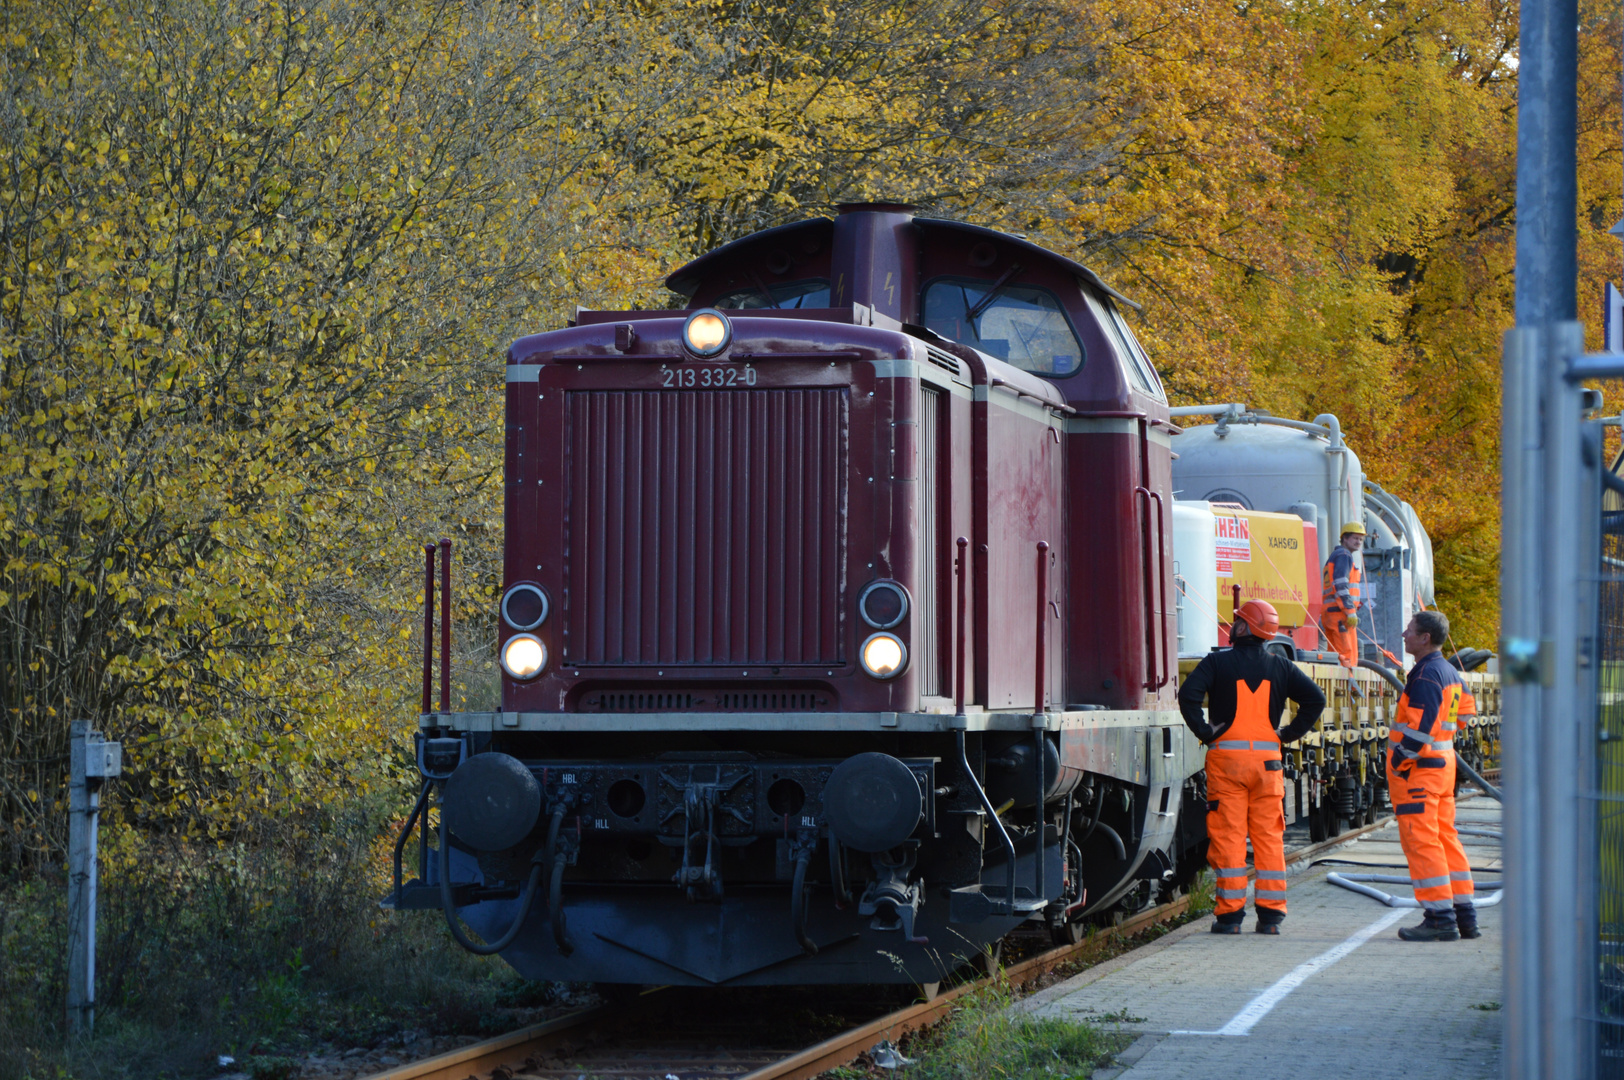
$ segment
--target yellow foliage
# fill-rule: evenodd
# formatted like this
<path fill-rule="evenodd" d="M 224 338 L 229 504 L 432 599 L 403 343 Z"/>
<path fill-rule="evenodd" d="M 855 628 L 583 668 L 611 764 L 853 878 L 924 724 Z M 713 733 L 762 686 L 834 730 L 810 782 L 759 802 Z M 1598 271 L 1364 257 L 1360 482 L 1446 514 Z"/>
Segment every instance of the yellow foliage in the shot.
<path fill-rule="evenodd" d="M 0 609 L 0 857 L 16 866 L 60 844 L 67 721 L 84 716 L 127 744 L 133 769 L 113 801 L 124 821 L 201 838 L 249 837 L 310 807 L 401 778 L 412 704 L 419 545 L 444 533 L 458 539 L 459 695 L 489 705 L 491 604 L 500 573 L 501 350 L 516 334 L 558 325 L 572 307 L 658 305 L 660 273 L 712 245 L 849 201 L 889 199 L 1014 230 L 1092 264 L 1145 304 L 1144 335 L 1179 400 L 1241 400 L 1291 416 L 1336 411 L 1374 479 L 1416 503 L 1437 544 L 1441 605 L 1473 641 L 1492 640 L 1497 621 L 1498 336 L 1511 321 L 1516 10 L 1495 0 L 1429 6 L 1125 0 L 839 0 L 817 5 L 628 0 L 566 5 L 359 0 L 23 0 L 0 11 Z M 1581 58 L 1581 254 L 1586 304 L 1616 260 L 1618 12 L 1586 0 Z"/>

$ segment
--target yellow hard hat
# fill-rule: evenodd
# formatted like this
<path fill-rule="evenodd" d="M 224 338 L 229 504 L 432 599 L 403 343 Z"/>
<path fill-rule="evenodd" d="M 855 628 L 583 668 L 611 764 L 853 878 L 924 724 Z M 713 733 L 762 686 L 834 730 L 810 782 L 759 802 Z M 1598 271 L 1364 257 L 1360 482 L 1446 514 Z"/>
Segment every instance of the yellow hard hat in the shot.
<path fill-rule="evenodd" d="M 1341 530 L 1343 536 L 1350 534 L 1366 535 L 1366 530 L 1362 522 L 1357 520 L 1351 520 L 1344 523 Z"/>

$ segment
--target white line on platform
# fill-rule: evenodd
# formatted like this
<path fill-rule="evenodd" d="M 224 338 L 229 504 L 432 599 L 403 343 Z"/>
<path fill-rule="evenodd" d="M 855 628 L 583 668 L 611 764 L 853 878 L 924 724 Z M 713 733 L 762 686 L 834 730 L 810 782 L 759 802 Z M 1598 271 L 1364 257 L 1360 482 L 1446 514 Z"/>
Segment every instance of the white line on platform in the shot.
<path fill-rule="evenodd" d="M 1315 973 L 1338 962 L 1370 939 L 1408 914 L 1408 909 L 1396 909 L 1356 933 L 1335 947 L 1299 965 L 1250 1002 L 1223 1027 L 1214 1031 L 1172 1031 L 1172 1035 L 1244 1036 L 1293 990 Z"/>

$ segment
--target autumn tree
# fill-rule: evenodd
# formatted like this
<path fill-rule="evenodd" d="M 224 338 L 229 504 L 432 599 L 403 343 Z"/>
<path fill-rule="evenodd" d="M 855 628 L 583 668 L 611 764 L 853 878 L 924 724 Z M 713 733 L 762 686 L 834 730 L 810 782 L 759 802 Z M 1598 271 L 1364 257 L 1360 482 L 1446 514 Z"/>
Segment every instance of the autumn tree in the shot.
<path fill-rule="evenodd" d="M 493 519 L 501 350 L 517 328 L 555 305 L 572 256 L 603 242 L 579 224 L 612 196 L 594 162 L 599 143 L 577 134 L 591 94 L 593 18 L 496 4 L 335 0 L 303 6 L 256 2 L 41 0 L 0 13 L 4 88 L 0 112 L 0 461 L 7 496 L 0 508 L 0 832 L 8 865 L 47 855 L 58 840 L 68 720 L 87 717 L 127 744 L 134 769 L 120 800 L 137 819 L 224 836 L 377 778 L 411 694 L 399 653 L 415 543 L 444 530 L 468 539 L 465 582 L 489 588 L 498 538 L 480 527 Z"/>

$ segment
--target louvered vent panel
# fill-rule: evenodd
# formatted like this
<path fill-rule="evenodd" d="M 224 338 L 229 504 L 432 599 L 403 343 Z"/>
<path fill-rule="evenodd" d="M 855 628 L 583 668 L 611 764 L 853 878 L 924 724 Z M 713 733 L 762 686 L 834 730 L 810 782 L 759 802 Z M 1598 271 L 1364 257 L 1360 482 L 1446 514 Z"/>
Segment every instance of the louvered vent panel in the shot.
<path fill-rule="evenodd" d="M 844 389 L 690 392 L 571 392 L 567 408 L 565 662 L 583 665 L 662 665 L 841 664 L 839 629 L 844 587 L 844 463 L 847 459 L 847 395 Z"/>

